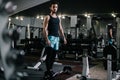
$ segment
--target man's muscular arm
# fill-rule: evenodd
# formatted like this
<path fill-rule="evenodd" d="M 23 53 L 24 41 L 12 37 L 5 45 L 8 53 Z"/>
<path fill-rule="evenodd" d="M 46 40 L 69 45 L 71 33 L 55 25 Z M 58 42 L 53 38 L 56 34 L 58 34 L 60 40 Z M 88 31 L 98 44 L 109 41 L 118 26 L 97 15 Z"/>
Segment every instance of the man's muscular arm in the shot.
<path fill-rule="evenodd" d="M 61 22 L 61 20 L 59 18 L 60 22 L 59 25 L 60 27 L 59 31 L 60 29 L 60 34 L 63 38 L 64 40 L 64 44 L 67 44 L 67 41 L 65 37 L 63 28 Z"/>
<path fill-rule="evenodd" d="M 49 18 L 51 17 L 47 16 L 44 18 L 43 25 L 43 34 L 46 41 L 46 44 L 49 45 L 50 45 L 50 42 L 48 38 L 48 29 L 47 31 L 48 27 Z"/>

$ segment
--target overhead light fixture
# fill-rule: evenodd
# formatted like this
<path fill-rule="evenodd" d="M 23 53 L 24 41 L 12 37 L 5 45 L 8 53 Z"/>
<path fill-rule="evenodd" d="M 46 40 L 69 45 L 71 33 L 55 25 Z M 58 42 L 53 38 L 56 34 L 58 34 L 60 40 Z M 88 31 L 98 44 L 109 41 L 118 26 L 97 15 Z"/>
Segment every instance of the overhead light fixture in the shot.
<path fill-rule="evenodd" d="M 84 27 L 86 25 L 83 24 L 82 26 Z"/>
<path fill-rule="evenodd" d="M 90 18 L 90 15 L 88 15 L 87 18 Z"/>
<path fill-rule="evenodd" d="M 20 17 L 20 20 L 23 21 L 23 17 Z"/>
<path fill-rule="evenodd" d="M 86 13 L 84 15 L 85 17 L 90 18 L 91 17 L 90 14 Z"/>
<path fill-rule="evenodd" d="M 89 14 L 85 13 L 84 16 L 87 17 L 88 15 Z"/>
<path fill-rule="evenodd" d="M 58 15 L 59 18 L 61 18 L 61 15 Z"/>
<path fill-rule="evenodd" d="M 45 17 L 41 16 L 40 19 L 43 20 L 44 18 Z"/>
<path fill-rule="evenodd" d="M 65 19 L 65 15 L 60 15 L 62 14 L 58 15 L 59 18 L 64 19 Z"/>
<path fill-rule="evenodd" d="M 36 18 L 39 19 L 40 17 L 41 16 L 37 15 Z"/>
<path fill-rule="evenodd" d="M 11 19 L 11 18 L 8 19 L 10 23 Z"/>
<path fill-rule="evenodd" d="M 16 19 L 18 20 L 19 18 L 17 15 Z"/>
<path fill-rule="evenodd" d="M 65 15 L 62 15 L 62 19 L 65 19 Z"/>
<path fill-rule="evenodd" d="M 115 19 L 116 15 L 115 13 L 111 13 L 111 14 Z"/>

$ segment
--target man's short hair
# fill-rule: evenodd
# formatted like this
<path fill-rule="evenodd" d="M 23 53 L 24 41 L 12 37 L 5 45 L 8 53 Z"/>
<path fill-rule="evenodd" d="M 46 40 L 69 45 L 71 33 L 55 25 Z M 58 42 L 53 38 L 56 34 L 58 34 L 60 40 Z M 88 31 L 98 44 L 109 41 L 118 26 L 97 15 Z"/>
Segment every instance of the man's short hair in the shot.
<path fill-rule="evenodd" d="M 108 26 L 108 29 L 112 29 L 113 27 L 113 25 L 111 24 L 106 25 Z"/>
<path fill-rule="evenodd" d="M 51 5 L 55 4 L 59 5 L 59 3 L 58 2 L 53 0 L 53 1 L 50 2 L 50 8 L 51 6 Z"/>

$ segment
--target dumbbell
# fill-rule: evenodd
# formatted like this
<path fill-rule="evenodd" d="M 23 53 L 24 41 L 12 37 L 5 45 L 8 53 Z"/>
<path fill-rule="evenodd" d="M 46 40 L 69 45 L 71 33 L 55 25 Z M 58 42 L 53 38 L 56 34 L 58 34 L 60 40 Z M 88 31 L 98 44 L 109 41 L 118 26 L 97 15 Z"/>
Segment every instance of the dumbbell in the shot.
<path fill-rule="evenodd" d="M 73 69 L 69 66 L 64 66 L 63 71 L 63 73 L 67 74 L 71 74 L 72 70 Z"/>

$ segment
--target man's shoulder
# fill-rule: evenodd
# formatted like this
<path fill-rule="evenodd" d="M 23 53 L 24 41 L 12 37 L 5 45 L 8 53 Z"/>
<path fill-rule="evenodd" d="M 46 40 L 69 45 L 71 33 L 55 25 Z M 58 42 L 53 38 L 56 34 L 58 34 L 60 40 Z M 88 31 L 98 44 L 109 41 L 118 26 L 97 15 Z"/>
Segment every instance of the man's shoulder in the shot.
<path fill-rule="evenodd" d="M 51 18 L 49 17 L 51 16 L 47 15 L 46 14 L 45 19 L 49 20 Z"/>
<path fill-rule="evenodd" d="M 49 18 L 50 18 L 50 15 L 47 15 L 44 17 Z"/>

